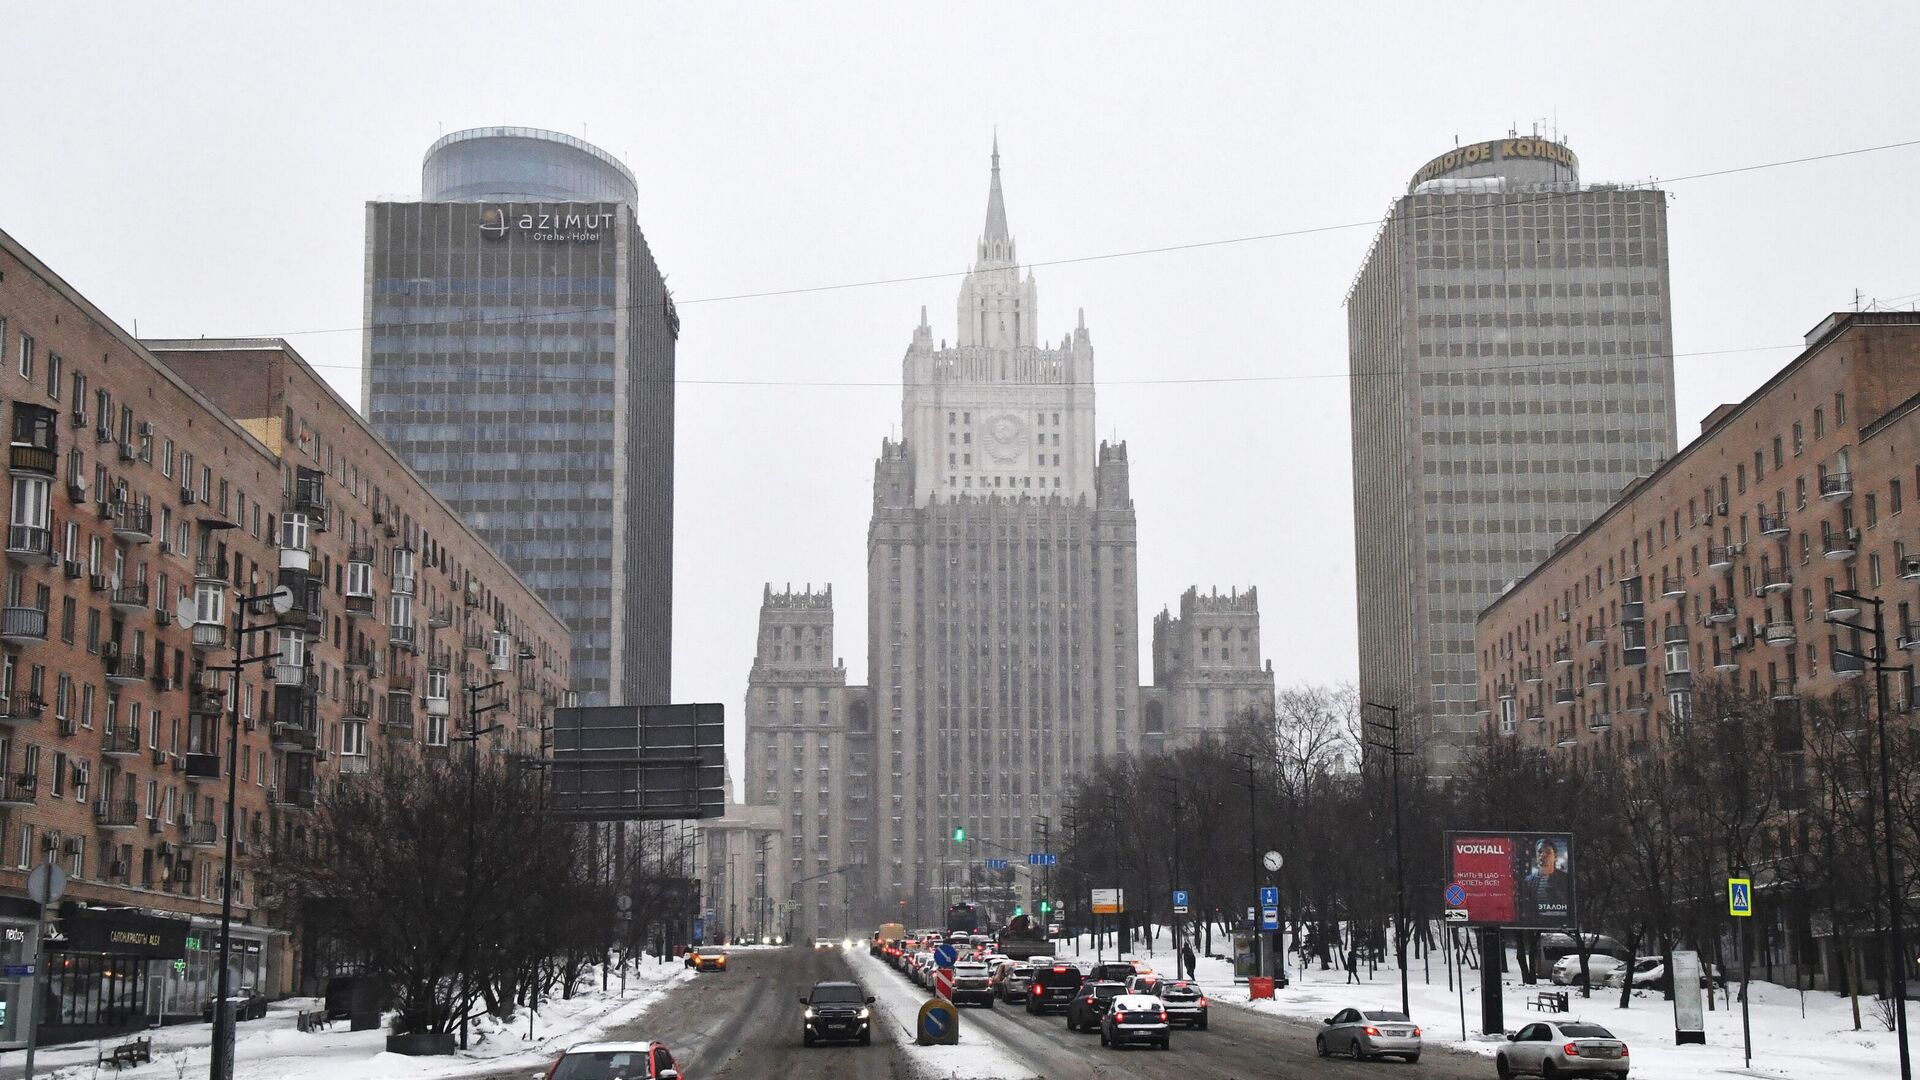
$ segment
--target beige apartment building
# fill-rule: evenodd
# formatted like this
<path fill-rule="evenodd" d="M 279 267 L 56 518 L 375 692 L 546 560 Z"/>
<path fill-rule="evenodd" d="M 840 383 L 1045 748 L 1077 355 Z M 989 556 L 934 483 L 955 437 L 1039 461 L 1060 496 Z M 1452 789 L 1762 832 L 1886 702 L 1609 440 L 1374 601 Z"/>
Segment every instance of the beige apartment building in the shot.
<path fill-rule="evenodd" d="M 567 629 L 372 433 L 285 341 L 138 342 L 12 238 L 0 232 L 0 403 L 11 419 L 4 612 L 0 612 L 0 925 L 8 964 L 27 963 L 39 942 L 25 877 L 39 863 L 56 860 L 70 877 L 47 958 L 65 974 L 43 1003 L 42 1040 L 87 1038 L 199 1013 L 216 977 L 214 930 L 222 896 L 228 724 L 238 722 L 234 967 L 241 982 L 275 995 L 311 988 L 327 970 L 290 904 L 279 906 L 263 867 L 270 846 L 301 834 L 323 786 L 363 772 L 401 745 L 440 755 L 463 716 L 462 687 L 501 681 L 483 700 L 507 702 L 501 746 L 531 754 L 569 683 Z M 277 653 L 277 661 L 245 666 L 235 698 L 231 674 L 235 600 L 287 586 L 295 600 L 277 630 L 247 635 L 247 654 Z M 23 1044 L 27 980 L 5 978 L 0 1047 Z"/>

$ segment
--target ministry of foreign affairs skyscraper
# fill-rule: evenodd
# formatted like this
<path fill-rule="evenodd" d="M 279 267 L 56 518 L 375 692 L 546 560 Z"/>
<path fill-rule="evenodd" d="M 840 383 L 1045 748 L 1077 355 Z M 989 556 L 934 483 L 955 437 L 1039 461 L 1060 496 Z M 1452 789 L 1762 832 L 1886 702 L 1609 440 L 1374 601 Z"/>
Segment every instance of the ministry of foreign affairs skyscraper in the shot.
<path fill-rule="evenodd" d="M 624 164 L 598 148 L 564 134 L 528 128 L 482 128 L 448 134 L 427 151 L 421 200 L 368 203 L 363 410 L 377 431 L 559 613 L 573 636 L 573 680 L 583 704 L 666 702 L 670 697 L 675 350 L 679 319 L 638 221 L 638 186 Z M 447 597 L 422 599 L 429 606 L 466 602 Z"/>
<path fill-rule="evenodd" d="M 868 535 L 869 677 L 876 767 L 870 875 L 877 894 L 935 900 L 962 883 L 969 860 L 1035 851 L 1035 818 L 1046 815 L 1058 828 L 1063 781 L 1096 758 L 1137 748 L 1140 737 L 1135 529 L 1125 445 L 1095 444 L 1095 353 L 1083 317 L 1055 342 L 1042 342 L 1036 282 L 1019 268 L 1004 203 L 996 144 L 984 226 L 957 300 L 957 341 L 936 341 L 924 311 L 903 360 L 902 440 L 884 440 L 874 474 L 874 512 Z M 977 843 L 967 850 L 952 842 L 956 827 Z"/>
<path fill-rule="evenodd" d="M 1658 190 L 1580 184 L 1574 153 L 1556 141 L 1516 137 L 1457 148 L 1422 167 L 1392 207 L 1348 298 L 1361 693 L 1364 700 L 1395 705 L 1434 775 L 1455 774 L 1479 737 L 1474 619 L 1499 593 L 1611 505 L 1627 485 L 1673 454 L 1676 443 L 1665 196 Z M 1614 627 L 1611 648 L 1645 627 Z"/>

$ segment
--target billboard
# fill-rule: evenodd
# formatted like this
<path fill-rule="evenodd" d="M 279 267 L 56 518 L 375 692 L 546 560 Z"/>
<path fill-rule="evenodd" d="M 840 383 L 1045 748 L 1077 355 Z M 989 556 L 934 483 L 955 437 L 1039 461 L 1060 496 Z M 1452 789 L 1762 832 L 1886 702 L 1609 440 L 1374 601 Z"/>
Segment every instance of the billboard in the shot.
<path fill-rule="evenodd" d="M 1573 875 L 1573 846 L 1571 833 L 1491 832 L 1451 832 L 1447 834 L 1449 881 L 1465 893 L 1462 903 L 1454 905 L 1449 895 L 1449 909 L 1466 911 L 1464 918 L 1450 917 L 1450 921 L 1465 921 L 1469 924 L 1534 929 L 1567 929 L 1575 924 L 1577 912 Z"/>
<path fill-rule="evenodd" d="M 724 710 L 720 704 L 673 704 L 667 705 L 562 708 L 555 711 L 551 764 L 552 790 L 556 810 L 564 816 L 588 820 L 673 820 L 723 816 L 725 803 Z"/>

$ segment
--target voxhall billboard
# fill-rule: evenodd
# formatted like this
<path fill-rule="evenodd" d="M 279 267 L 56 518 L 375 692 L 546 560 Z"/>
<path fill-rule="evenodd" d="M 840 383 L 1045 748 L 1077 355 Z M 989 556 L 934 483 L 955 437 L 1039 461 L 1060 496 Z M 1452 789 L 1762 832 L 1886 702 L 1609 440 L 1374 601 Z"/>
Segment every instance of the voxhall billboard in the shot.
<path fill-rule="evenodd" d="M 1459 885 L 1464 895 L 1465 923 L 1532 929 L 1571 929 L 1576 922 L 1577 908 L 1573 876 L 1575 856 L 1572 833 L 1486 831 L 1447 833 L 1449 882 Z"/>

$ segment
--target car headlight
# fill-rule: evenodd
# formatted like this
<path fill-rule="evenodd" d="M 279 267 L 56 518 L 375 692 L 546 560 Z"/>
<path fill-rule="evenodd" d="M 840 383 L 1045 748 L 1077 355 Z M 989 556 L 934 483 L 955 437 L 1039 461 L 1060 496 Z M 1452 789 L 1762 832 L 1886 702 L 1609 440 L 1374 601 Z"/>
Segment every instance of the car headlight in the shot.
<path fill-rule="evenodd" d="M 870 1018 L 871 1010 L 869 1007 L 862 1007 L 857 1014 L 858 1018 L 862 1020 L 866 1020 Z"/>
<path fill-rule="evenodd" d="M 815 1012 L 812 1007 L 808 1007 L 805 1011 L 804 1018 L 811 1021 L 815 1016 Z"/>

